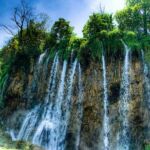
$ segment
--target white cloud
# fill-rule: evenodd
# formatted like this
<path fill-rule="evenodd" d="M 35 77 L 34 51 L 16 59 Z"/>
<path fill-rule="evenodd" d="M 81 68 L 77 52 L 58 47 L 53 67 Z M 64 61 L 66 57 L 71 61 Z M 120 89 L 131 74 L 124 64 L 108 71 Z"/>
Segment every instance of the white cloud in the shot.
<path fill-rule="evenodd" d="M 122 9 L 125 5 L 125 0 L 84 0 L 85 2 L 88 6 L 91 12 L 92 11 L 98 11 L 100 5 L 105 8 L 106 13 L 107 12 L 114 13 L 118 10 Z"/>

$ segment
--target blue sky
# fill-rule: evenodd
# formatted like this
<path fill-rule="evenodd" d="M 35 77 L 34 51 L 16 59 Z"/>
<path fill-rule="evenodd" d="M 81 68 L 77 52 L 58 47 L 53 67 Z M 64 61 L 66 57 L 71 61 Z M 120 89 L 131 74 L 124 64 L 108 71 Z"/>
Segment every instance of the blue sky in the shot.
<path fill-rule="evenodd" d="M 68 20 L 73 27 L 74 25 L 74 31 L 80 36 L 82 36 L 82 29 L 84 25 L 88 19 L 89 15 L 93 12 L 98 11 L 100 3 L 104 8 L 105 6 L 105 11 L 108 12 L 113 13 L 120 9 L 124 8 L 124 0 L 25 0 L 39 13 L 45 13 L 49 15 L 50 19 L 50 25 L 51 25 L 60 17 L 62 17 Z M 18 5 L 21 0 L 0 0 L 0 24 L 6 24 L 11 25 L 11 21 L 10 20 L 13 8 Z M 0 48 L 7 42 L 10 37 L 11 36 L 2 30 L 0 30 Z"/>

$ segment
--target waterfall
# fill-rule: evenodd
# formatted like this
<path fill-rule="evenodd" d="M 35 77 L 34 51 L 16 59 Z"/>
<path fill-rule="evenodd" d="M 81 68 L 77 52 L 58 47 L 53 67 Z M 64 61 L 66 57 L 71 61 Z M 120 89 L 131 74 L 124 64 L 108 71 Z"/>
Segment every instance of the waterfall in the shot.
<path fill-rule="evenodd" d="M 75 73 L 76 63 L 77 65 L 77 60 L 75 60 L 71 68 L 69 79 L 69 85 L 67 85 L 68 92 L 67 93 L 67 98 L 64 98 L 64 89 L 65 79 L 66 66 L 67 64 L 65 60 L 64 64 L 63 71 L 62 70 L 61 80 L 58 91 L 54 108 L 53 109 L 51 114 L 52 114 L 51 118 L 52 122 L 54 122 L 55 127 L 51 130 L 50 135 L 50 139 L 46 149 L 51 150 L 63 150 L 65 146 L 64 139 L 65 141 L 66 131 L 67 129 L 69 116 L 70 112 L 69 105 L 71 100 L 72 90 L 73 82 L 73 78 Z M 67 103 L 68 105 L 65 110 L 66 111 L 62 112 L 62 106 L 63 102 Z"/>
<path fill-rule="evenodd" d="M 42 63 L 44 58 L 46 55 L 46 51 L 40 55 L 38 62 L 38 64 L 41 64 Z"/>
<path fill-rule="evenodd" d="M 79 150 L 80 139 L 81 127 L 83 115 L 83 89 L 82 80 L 81 67 L 79 62 L 78 69 L 78 91 L 79 89 L 78 97 L 77 112 L 77 121 L 78 125 L 77 123 L 76 139 L 75 150 Z"/>
<path fill-rule="evenodd" d="M 106 71 L 106 67 L 104 55 L 102 55 L 102 60 L 103 76 L 103 85 L 104 91 L 103 104 L 104 110 L 103 125 L 103 129 L 104 133 L 102 134 L 104 134 L 103 139 L 104 146 L 104 150 L 109 150 L 109 129 L 110 131 L 109 123 L 108 108 L 109 104 L 108 99 L 108 93 L 107 84 Z"/>
<path fill-rule="evenodd" d="M 46 110 L 46 114 L 44 111 L 44 114 L 42 118 L 43 119 L 38 127 L 36 132 L 35 133 L 32 141 L 33 143 L 41 146 L 41 145 L 46 149 L 50 150 L 52 149 L 56 149 L 57 147 L 56 142 L 58 141 L 55 141 L 55 137 L 59 135 L 56 134 L 60 134 L 55 130 L 59 127 L 58 126 L 60 120 L 61 110 L 61 105 L 64 95 L 64 90 L 65 78 L 67 66 L 67 62 L 65 60 L 63 64 L 63 69 L 61 74 L 61 78 L 59 87 L 56 99 L 55 105 L 54 107 L 56 108 L 52 109 L 51 107 Z"/>
<path fill-rule="evenodd" d="M 28 140 L 32 132 L 35 127 L 38 117 L 38 113 L 39 113 L 40 106 L 35 107 L 31 112 L 29 112 L 25 118 L 25 120 L 24 120 L 21 128 L 17 137 L 17 140 Z"/>
<path fill-rule="evenodd" d="M 69 124 L 72 106 L 72 99 L 73 85 L 76 69 L 77 63 L 77 59 L 75 59 L 73 63 L 71 65 L 68 76 L 66 75 L 67 69 L 67 63 L 66 59 L 63 63 L 63 65 L 61 75 L 58 85 L 58 89 L 57 90 L 56 82 L 58 71 L 59 62 L 58 55 L 56 54 L 52 65 L 48 84 L 47 93 L 45 97 L 44 103 L 41 104 L 35 107 L 28 113 L 27 114 L 24 120 L 20 130 L 16 138 L 16 140 L 21 140 L 30 141 L 34 144 L 41 146 L 45 149 L 48 150 L 64 150 L 66 145 L 65 141 L 67 133 L 68 126 Z M 79 90 L 78 102 L 81 106 L 82 104 L 82 92 L 81 73 L 81 69 L 79 64 L 79 76 L 78 74 L 79 80 L 78 78 Z M 45 56 L 45 54 L 41 54 L 41 55 L 38 62 L 37 68 L 38 70 L 38 64 L 41 68 L 42 66 L 41 62 L 42 63 Z M 78 131 L 77 148 L 79 145 L 80 135 L 81 125 L 81 121 Z M 80 105 L 79 110 L 79 116 L 80 120 L 81 120 L 83 112 L 82 108 Z M 65 82 L 66 76 L 67 78 L 67 82 Z M 15 138 L 14 135 L 13 138 Z"/>
<path fill-rule="evenodd" d="M 12 140 L 13 141 L 17 141 L 16 136 L 14 132 L 15 131 L 11 129 L 11 130 L 7 132 L 10 136 Z"/>
<path fill-rule="evenodd" d="M 17 140 L 21 140 L 21 139 L 25 140 L 29 140 L 30 137 L 32 133 L 35 128 L 35 127 L 39 120 L 41 108 L 40 106 L 36 106 L 35 108 L 31 110 L 32 111 L 28 113 L 25 118 L 22 125 L 17 137 Z M 54 87 L 57 69 L 58 67 L 58 57 L 56 53 L 56 56 L 55 56 L 51 71 L 51 72 L 48 88 L 48 93 L 46 99 L 47 100 L 49 96 L 49 93 L 51 93 L 51 87 Z"/>
<path fill-rule="evenodd" d="M 119 142 L 118 145 L 118 150 L 129 150 L 130 142 L 129 131 L 129 127 L 128 114 L 129 108 L 130 92 L 129 90 L 130 86 L 129 70 L 130 68 L 129 53 L 130 49 L 124 44 L 125 50 L 125 56 L 123 69 L 121 85 L 120 98 L 119 106 L 120 116 L 120 121 L 121 121 L 120 123 L 121 127 L 118 137 L 119 138 L 118 141 Z"/>
<path fill-rule="evenodd" d="M 72 65 L 70 72 L 69 78 L 67 86 L 67 94 L 66 99 L 64 99 L 63 105 L 64 111 L 61 118 L 61 123 L 59 133 L 60 131 L 61 137 L 60 135 L 59 140 L 62 144 L 60 148 L 58 149 L 63 150 L 65 149 L 65 143 L 64 143 L 67 131 L 69 121 L 70 117 L 70 113 L 72 108 L 72 97 L 73 81 L 76 68 L 77 60 L 77 58 Z"/>

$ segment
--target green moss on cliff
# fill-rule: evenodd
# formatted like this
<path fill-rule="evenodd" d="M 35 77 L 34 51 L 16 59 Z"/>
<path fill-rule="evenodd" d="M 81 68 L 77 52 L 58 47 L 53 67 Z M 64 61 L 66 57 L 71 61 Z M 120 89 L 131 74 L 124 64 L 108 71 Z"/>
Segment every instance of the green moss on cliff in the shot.
<path fill-rule="evenodd" d="M 148 146 L 145 146 L 145 150 L 150 150 L 150 145 L 146 145 Z"/>
<path fill-rule="evenodd" d="M 37 147 L 25 142 L 21 141 L 13 142 L 8 134 L 4 133 L 3 130 L 0 129 L 0 150 L 34 150 L 36 147 L 36 150 L 42 150 L 42 149 Z"/>

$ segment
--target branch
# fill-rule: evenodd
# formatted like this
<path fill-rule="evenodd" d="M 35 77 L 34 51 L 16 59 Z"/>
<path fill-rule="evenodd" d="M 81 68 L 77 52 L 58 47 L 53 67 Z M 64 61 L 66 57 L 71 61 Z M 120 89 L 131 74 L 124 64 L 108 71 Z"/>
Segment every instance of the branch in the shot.
<path fill-rule="evenodd" d="M 1 24 L 0 23 L 0 27 L 4 29 L 2 30 L 4 30 L 9 34 L 13 35 L 14 36 L 15 35 L 11 29 L 9 29 L 11 28 L 5 25 Z"/>

